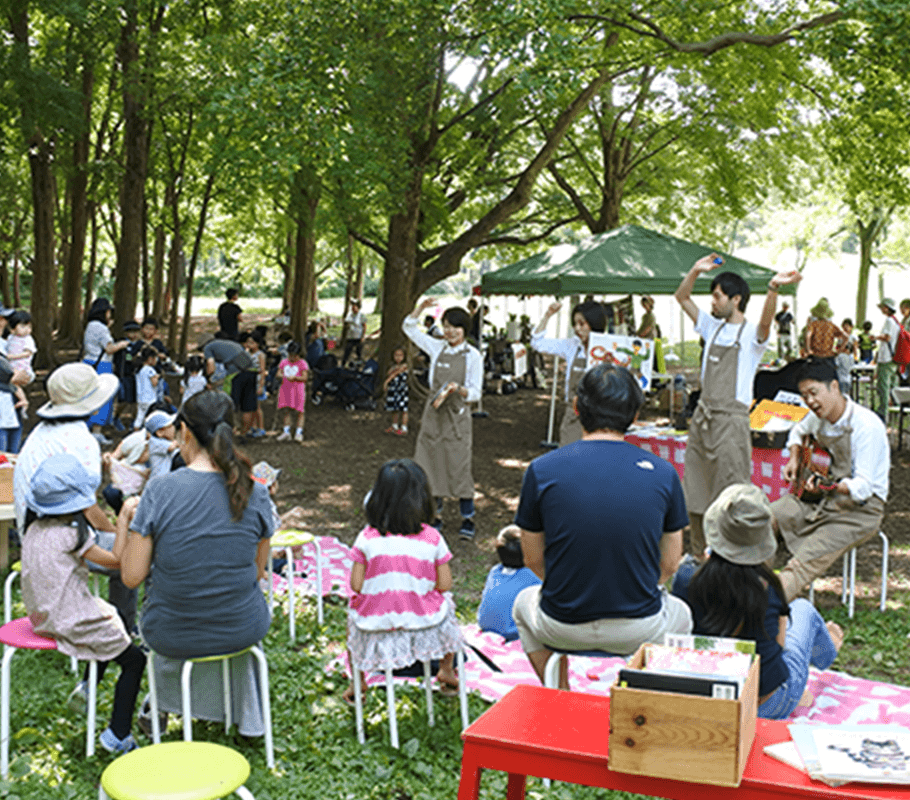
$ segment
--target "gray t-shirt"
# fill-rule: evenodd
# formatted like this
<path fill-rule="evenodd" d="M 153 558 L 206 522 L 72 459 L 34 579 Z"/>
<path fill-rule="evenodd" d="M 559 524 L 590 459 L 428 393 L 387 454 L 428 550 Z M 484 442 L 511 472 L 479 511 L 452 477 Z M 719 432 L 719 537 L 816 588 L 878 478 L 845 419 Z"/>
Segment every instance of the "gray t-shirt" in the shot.
<path fill-rule="evenodd" d="M 267 604 L 259 585 L 255 559 L 260 539 L 272 537 L 273 523 L 268 490 L 256 482 L 241 521 L 232 520 L 223 474 L 183 468 L 148 481 L 130 527 L 142 535 L 153 537 L 153 554 L 150 575 L 151 588 L 143 608 L 141 624 L 143 637 L 155 652 L 173 658 L 202 657 L 241 650 L 260 641 L 269 629 L 270 617 Z"/>
<path fill-rule="evenodd" d="M 101 354 L 105 346 L 114 341 L 113 337 L 107 325 L 99 320 L 91 320 L 87 325 L 84 332 L 83 349 L 83 359 L 87 361 L 96 362 Z M 100 361 L 112 362 L 112 355 L 105 352 Z"/>
<path fill-rule="evenodd" d="M 242 371 L 256 369 L 252 356 L 242 345 L 233 341 L 220 339 L 216 339 L 204 345 L 203 352 L 206 359 L 213 358 L 215 362 L 223 364 L 228 374 L 232 374 Z"/>

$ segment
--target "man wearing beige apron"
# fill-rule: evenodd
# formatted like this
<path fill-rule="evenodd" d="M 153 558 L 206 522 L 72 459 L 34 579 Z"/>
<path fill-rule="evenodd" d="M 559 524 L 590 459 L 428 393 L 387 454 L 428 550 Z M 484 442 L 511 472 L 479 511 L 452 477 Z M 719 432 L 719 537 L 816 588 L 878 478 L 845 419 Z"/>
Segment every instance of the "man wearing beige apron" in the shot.
<path fill-rule="evenodd" d="M 606 314 L 602 303 L 594 301 L 586 301 L 578 304 L 573 308 L 572 317 L 574 336 L 566 338 L 548 338 L 543 335 L 550 318 L 560 310 L 562 304 L 557 301 L 549 306 L 543 318 L 533 332 L 531 339 L 531 348 L 537 352 L 550 354 L 563 359 L 566 363 L 565 396 L 566 406 L 559 429 L 559 445 L 564 446 L 581 439 L 583 431 L 573 404 L 577 385 L 586 368 L 587 360 L 588 337 L 591 332 L 603 333 L 606 328 Z"/>
<path fill-rule="evenodd" d="M 480 353 L 466 342 L 472 319 L 466 310 L 458 307 L 449 308 L 442 316 L 443 340 L 432 337 L 421 330 L 418 320 L 421 312 L 437 301 L 428 297 L 403 321 L 402 330 L 420 349 L 429 354 L 431 360 L 429 374 L 430 393 L 423 414 L 413 460 L 426 472 L 436 502 L 437 516 L 434 526 L 440 528 L 443 497 L 458 497 L 462 520 L 459 537 L 470 541 L 475 536 L 472 464 L 472 418 L 468 404 L 480 400 L 483 377 L 483 365 Z"/>
<path fill-rule="evenodd" d="M 806 359 L 798 379 L 799 391 L 811 412 L 792 429 L 787 440 L 790 456 L 784 475 L 792 485 L 798 477 L 803 437 L 808 434 L 831 455 L 831 463 L 826 481 L 836 485 L 814 505 L 790 494 L 774 502 L 771 508 L 778 528 L 792 556 L 779 575 L 788 601 L 792 600 L 816 577 L 820 575 L 845 552 L 873 536 L 880 530 L 889 488 L 890 452 L 885 426 L 873 411 L 855 403 L 841 392 L 833 359 Z M 818 480 L 812 478 L 808 487 L 812 489 Z"/>
<path fill-rule="evenodd" d="M 676 290 L 675 297 L 695 325 L 695 330 L 705 341 L 701 373 L 701 395 L 690 423 L 686 449 L 683 485 L 690 524 L 690 550 L 697 559 L 704 553 L 703 514 L 726 486 L 737 483 L 751 483 L 751 435 L 748 415 L 751 404 L 754 375 L 763 356 L 776 308 L 777 293 L 780 286 L 798 282 L 802 275 L 795 271 L 777 273 L 771 280 L 761 318 L 757 326 L 745 320 L 744 312 L 750 296 L 749 286 L 743 278 L 731 272 L 720 273 L 711 282 L 711 314 L 700 311 L 691 298 L 698 277 L 724 263 L 718 255 L 712 254 L 697 261 Z"/>

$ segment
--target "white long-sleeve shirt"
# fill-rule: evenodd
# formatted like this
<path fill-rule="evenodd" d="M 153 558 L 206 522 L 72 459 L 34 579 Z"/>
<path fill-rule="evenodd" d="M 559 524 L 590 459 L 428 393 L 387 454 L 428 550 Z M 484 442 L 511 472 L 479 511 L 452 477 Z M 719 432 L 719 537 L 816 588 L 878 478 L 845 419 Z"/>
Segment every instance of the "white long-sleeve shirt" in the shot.
<path fill-rule="evenodd" d="M 823 420 L 810 411 L 804 418 L 791 429 L 787 441 L 787 448 L 801 444 L 803 434 L 839 435 L 845 432 L 848 425 L 852 428 L 851 439 L 851 477 L 844 480 L 849 489 L 851 498 L 856 502 L 864 502 L 874 494 L 886 502 L 889 490 L 890 448 L 885 427 L 881 420 L 873 411 L 846 398 L 846 408 L 838 421 L 834 423 Z"/>
<path fill-rule="evenodd" d="M 455 347 L 449 346 L 445 340 L 432 337 L 422 330 L 420 324 L 417 319 L 409 315 L 404 320 L 402 327 L 404 334 L 422 350 L 430 355 L 429 382 L 432 387 L 436 363 L 440 355 L 444 353 L 459 353 L 466 349 L 466 372 L 464 385 L 467 391 L 466 402 L 476 402 L 480 400 L 483 382 L 483 364 L 481 355 L 477 349 L 464 342 Z"/>
<path fill-rule="evenodd" d="M 564 401 L 569 402 L 569 389 L 572 371 L 571 367 L 574 360 L 579 353 L 584 353 L 585 349 L 579 337 L 574 335 L 566 338 L 553 338 L 544 336 L 544 332 L 532 334 L 530 344 L 531 348 L 537 352 L 557 356 L 567 363 L 564 385 Z"/>

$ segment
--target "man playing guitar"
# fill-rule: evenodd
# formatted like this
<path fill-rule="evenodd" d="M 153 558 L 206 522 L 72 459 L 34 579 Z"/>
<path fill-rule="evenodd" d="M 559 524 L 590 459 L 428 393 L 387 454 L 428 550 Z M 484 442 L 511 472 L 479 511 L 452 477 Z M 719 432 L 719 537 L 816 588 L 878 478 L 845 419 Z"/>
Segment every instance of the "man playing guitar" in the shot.
<path fill-rule="evenodd" d="M 816 577 L 824 573 L 843 553 L 875 535 L 880 528 L 889 487 L 890 449 L 884 424 L 871 410 L 855 403 L 841 393 L 833 358 L 808 358 L 799 373 L 798 387 L 810 413 L 791 430 L 786 444 L 791 454 L 783 474 L 798 493 L 787 495 L 772 504 L 776 528 L 781 534 L 792 556 L 779 575 L 788 601 L 793 599 Z M 806 473 L 805 447 L 810 443 L 803 437 L 810 437 L 830 454 L 828 474 Z"/>

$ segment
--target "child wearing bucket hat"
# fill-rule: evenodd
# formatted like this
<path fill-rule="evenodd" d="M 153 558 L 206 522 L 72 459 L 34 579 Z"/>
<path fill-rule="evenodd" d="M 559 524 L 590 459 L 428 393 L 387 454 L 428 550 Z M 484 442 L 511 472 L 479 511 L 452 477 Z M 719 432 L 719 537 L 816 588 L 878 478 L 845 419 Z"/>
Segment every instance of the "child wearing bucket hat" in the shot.
<path fill-rule="evenodd" d="M 674 580 L 673 593 L 691 605 L 695 634 L 727 636 L 755 641 L 760 661 L 758 717 L 782 720 L 793 711 L 806 693 L 809 665 L 826 670 L 835 659 L 843 640 L 843 632 L 836 623 L 825 623 L 818 611 L 805 599 L 797 599 L 787 604 L 781 582 L 766 563 L 777 551 L 770 504 L 760 488 L 748 484 L 736 484 L 726 487 L 705 513 L 704 528 L 711 556 L 699 567 L 683 565 Z"/>
<path fill-rule="evenodd" d="M 126 753 L 138 746 L 130 731 L 137 697 L 146 659 L 141 650 L 134 645 L 114 607 L 91 593 L 88 584 L 88 570 L 84 558 L 105 567 L 118 569 L 126 534 L 125 524 L 118 532 L 111 552 L 95 544 L 94 532 L 82 513 L 96 503 L 98 476 L 91 473 L 72 454 L 57 454 L 46 459 L 33 474 L 27 493 L 26 529 L 22 546 L 22 589 L 24 601 L 36 633 L 55 639 L 61 652 L 82 660 L 92 659 L 98 661 L 98 679 L 100 683 L 109 661 L 114 660 L 122 667 L 115 691 L 113 709 L 109 726 L 100 736 L 100 744 L 109 752 Z M 71 696 L 70 708 L 84 710 L 88 668 L 83 679 Z"/>

